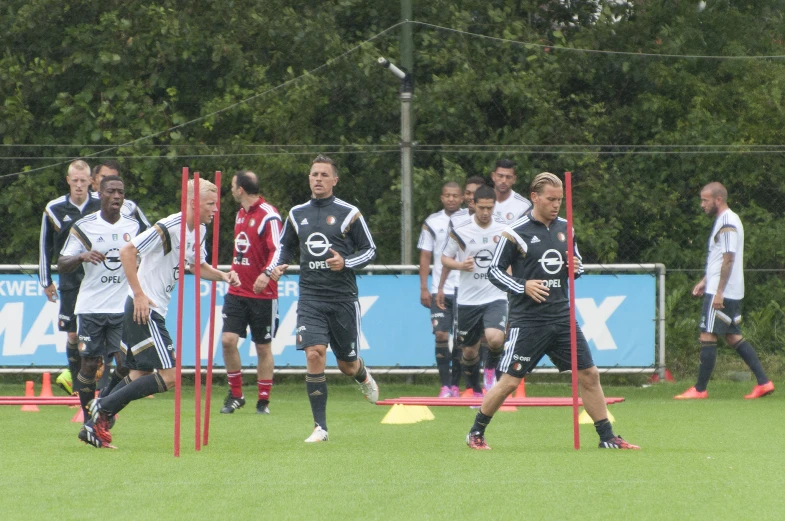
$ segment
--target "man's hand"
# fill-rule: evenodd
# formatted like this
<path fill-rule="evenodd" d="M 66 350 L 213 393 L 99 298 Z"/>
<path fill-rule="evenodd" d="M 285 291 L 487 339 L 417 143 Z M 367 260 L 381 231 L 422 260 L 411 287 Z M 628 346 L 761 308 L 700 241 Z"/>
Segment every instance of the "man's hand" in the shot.
<path fill-rule="evenodd" d="M 80 260 L 83 262 L 88 262 L 94 265 L 96 265 L 102 262 L 106 259 L 105 255 L 100 252 L 95 250 L 92 250 L 88 252 L 84 252 L 80 254 Z"/>
<path fill-rule="evenodd" d="M 44 290 L 48 300 L 51 302 L 56 303 L 58 299 L 58 292 L 54 282 L 47 287 Z"/>
<path fill-rule="evenodd" d="M 474 260 L 471 256 L 461 263 L 460 270 L 461 271 L 471 272 L 474 270 L 475 264 Z"/>
<path fill-rule="evenodd" d="M 445 295 L 443 288 L 440 288 L 437 293 L 436 298 L 436 304 L 439 309 L 446 310 Z"/>
<path fill-rule="evenodd" d="M 253 288 L 253 292 L 256 294 L 260 294 L 266 288 L 270 281 L 270 277 L 263 272 L 257 277 L 254 283 Z M 229 273 L 234 273 L 233 271 Z"/>
<path fill-rule="evenodd" d="M 234 287 L 238 287 L 241 283 L 238 275 L 235 271 L 231 271 L 224 274 L 224 281 Z"/>
<path fill-rule="evenodd" d="M 703 296 L 705 292 L 706 280 L 704 277 L 698 284 L 696 284 L 692 290 L 692 295 L 698 297 Z"/>
<path fill-rule="evenodd" d="M 718 290 L 714 296 L 713 299 L 712 303 L 712 307 L 717 310 L 724 309 L 724 292 L 719 290 Z"/>
<path fill-rule="evenodd" d="M 340 271 L 344 268 L 345 262 L 343 257 L 337 252 L 332 248 L 329 250 L 334 256 L 326 260 L 328 265 L 332 271 Z"/>
<path fill-rule="evenodd" d="M 143 293 L 133 296 L 134 308 L 134 321 L 138 324 L 147 324 L 150 313 L 150 308 L 158 306 Z"/>
<path fill-rule="evenodd" d="M 428 289 L 429 288 L 421 288 L 421 290 L 420 301 L 423 306 L 429 309 L 430 309 L 431 303 L 431 295 Z"/>
<path fill-rule="evenodd" d="M 549 288 L 545 285 L 545 281 L 541 280 L 527 280 L 525 284 L 525 294 L 530 297 L 536 302 L 541 303 L 545 301 L 549 294 Z"/>
<path fill-rule="evenodd" d="M 289 266 L 288 264 L 283 264 L 274 268 L 271 273 L 270 277 L 272 280 L 277 282 L 284 273 Z"/>

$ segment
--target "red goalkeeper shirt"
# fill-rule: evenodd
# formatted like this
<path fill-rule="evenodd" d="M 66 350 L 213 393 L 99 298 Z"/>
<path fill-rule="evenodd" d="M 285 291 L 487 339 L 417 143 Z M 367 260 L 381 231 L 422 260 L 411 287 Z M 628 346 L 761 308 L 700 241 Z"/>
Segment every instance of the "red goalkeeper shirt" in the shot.
<path fill-rule="evenodd" d="M 253 293 L 253 285 L 260 274 L 270 266 L 279 247 L 282 222 L 279 214 L 275 207 L 267 203 L 261 196 L 247 211 L 242 207 L 236 217 L 234 233 L 234 247 L 232 263 L 232 270 L 238 274 L 241 284 L 237 287 L 229 287 L 229 293 L 237 296 L 260 299 L 274 299 L 278 298 L 277 282 L 271 280 L 263 291 L 259 294 Z"/>

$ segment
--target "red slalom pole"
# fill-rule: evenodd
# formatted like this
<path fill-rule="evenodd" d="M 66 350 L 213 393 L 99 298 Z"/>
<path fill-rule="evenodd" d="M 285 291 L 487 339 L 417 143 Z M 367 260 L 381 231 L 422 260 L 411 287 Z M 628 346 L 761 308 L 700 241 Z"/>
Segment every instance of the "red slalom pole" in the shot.
<path fill-rule="evenodd" d="M 212 380 L 214 349 L 215 313 L 216 293 L 217 285 L 216 281 L 212 281 L 211 286 L 211 292 L 209 318 L 209 327 L 208 356 L 205 394 L 204 423 L 203 446 L 207 446 L 209 439 L 210 405 L 212 386 Z M 221 171 L 215 171 L 215 182 L 218 192 L 218 197 L 216 205 L 216 213 L 214 214 L 212 244 L 212 267 L 217 269 L 218 261 L 218 241 L 220 217 L 221 183 Z"/>
<path fill-rule="evenodd" d="M 182 344 L 184 287 L 185 247 L 187 212 L 187 188 L 189 175 L 189 171 L 188 167 L 182 167 L 181 202 L 180 245 L 179 257 L 178 278 L 178 308 L 176 342 L 176 352 L 175 405 L 174 432 L 174 457 L 180 457 L 180 431 L 181 409 Z"/>
<path fill-rule="evenodd" d="M 566 211 L 567 221 L 567 239 L 569 290 L 570 347 L 571 355 L 572 400 L 574 436 L 574 449 L 580 450 L 579 413 L 578 380 L 577 353 L 577 338 L 575 308 L 575 275 L 573 218 L 572 203 L 572 187 L 571 172 L 565 172 Z"/>
<path fill-rule="evenodd" d="M 200 305 L 201 271 L 201 230 L 200 181 L 200 172 L 194 172 L 194 204 L 195 212 L 194 235 L 194 267 L 193 271 L 195 282 L 195 363 L 194 381 L 195 431 L 195 451 L 200 451 L 201 447 L 201 309 Z"/>

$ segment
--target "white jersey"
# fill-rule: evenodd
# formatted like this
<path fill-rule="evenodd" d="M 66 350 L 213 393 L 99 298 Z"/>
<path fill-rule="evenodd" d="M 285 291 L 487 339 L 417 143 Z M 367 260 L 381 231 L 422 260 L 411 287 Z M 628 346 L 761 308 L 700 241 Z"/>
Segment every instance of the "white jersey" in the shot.
<path fill-rule="evenodd" d="M 65 256 L 75 256 L 84 252 L 97 251 L 105 255 L 105 260 L 99 264 L 83 263 L 85 275 L 80 287 L 75 307 L 75 314 L 108 313 L 123 313 L 128 286 L 125 274 L 120 263 L 119 249 L 134 238 L 139 233 L 140 225 L 136 220 L 121 214 L 117 222 L 113 224 L 106 221 L 101 217 L 101 211 L 96 211 L 75 222 L 60 255 Z"/>
<path fill-rule="evenodd" d="M 460 262 L 470 257 L 474 259 L 474 270 L 470 272 L 460 271 L 460 288 L 457 301 L 458 305 L 478 305 L 500 300 L 507 300 L 506 293 L 495 286 L 488 280 L 488 272 L 496 245 L 499 241 L 506 226 L 494 220 L 485 228 L 480 227 L 476 221 L 476 217 L 470 219 L 458 225 L 451 231 L 443 254 Z"/>
<path fill-rule="evenodd" d="M 713 295 L 717 292 L 724 253 L 734 253 L 735 257 L 730 276 L 724 291 L 724 298 L 739 300 L 744 297 L 743 259 L 744 253 L 744 232 L 742 223 L 738 215 L 728 208 L 716 218 L 708 243 L 708 253 L 706 265 L 706 285 L 705 292 Z"/>
<path fill-rule="evenodd" d="M 142 259 L 138 271 L 139 280 L 143 291 L 156 305 L 153 309 L 165 318 L 172 293 L 176 285 L 178 276 L 180 249 L 180 225 L 182 217 L 181 213 L 175 213 L 159 221 L 149 229 L 138 236 L 132 241 Z M 195 241 L 194 230 L 189 230 L 186 226 L 186 263 L 192 264 L 195 257 L 194 245 Z M 201 223 L 200 228 L 201 256 L 199 261 L 203 263 L 206 256 L 205 242 L 206 226 Z M 129 287 L 129 295 L 133 296 L 132 292 Z"/>
<path fill-rule="evenodd" d="M 450 218 L 444 210 L 429 216 L 423 224 L 417 247 L 421 250 L 432 252 L 433 267 L 431 279 L 431 294 L 437 293 L 440 280 L 443 268 L 441 260 L 441 256 L 445 246 L 450 228 Z M 459 277 L 458 272 L 452 271 L 448 276 L 444 285 L 444 291 L 445 295 L 450 295 L 454 294 L 454 289 L 457 285 Z"/>
<path fill-rule="evenodd" d="M 511 224 L 525 214 L 532 206 L 530 201 L 516 192 L 511 190 L 510 196 L 504 201 L 496 201 L 493 215 L 498 220 L 502 221 L 506 224 Z"/>

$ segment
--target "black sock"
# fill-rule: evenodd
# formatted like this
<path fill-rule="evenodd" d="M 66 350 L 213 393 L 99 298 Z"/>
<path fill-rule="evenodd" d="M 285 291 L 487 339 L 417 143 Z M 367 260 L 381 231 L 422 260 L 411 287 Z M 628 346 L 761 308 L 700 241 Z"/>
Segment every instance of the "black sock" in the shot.
<path fill-rule="evenodd" d="M 701 342 L 700 363 L 697 382 L 695 386 L 695 389 L 700 392 L 704 392 L 706 389 L 717 359 L 717 347 L 716 342 Z"/>
<path fill-rule="evenodd" d="M 113 390 L 123 379 L 123 378 L 116 370 L 112 370 L 110 376 L 109 381 L 106 386 L 101 389 L 100 396 L 104 397 L 109 395 Z"/>
<path fill-rule="evenodd" d="M 358 357 L 359 366 L 358 370 L 354 376 L 354 379 L 359 383 L 364 383 L 367 377 L 367 373 L 363 359 Z"/>
<path fill-rule="evenodd" d="M 315 374 L 306 374 L 306 387 L 313 415 L 315 426 L 320 426 L 323 430 L 327 431 L 326 418 L 327 388 L 325 373 Z"/>
<path fill-rule="evenodd" d="M 492 420 L 492 416 L 487 416 L 478 410 L 474 423 L 471 429 L 471 433 L 478 433 L 484 435 L 486 427 L 490 422 Z"/>
<path fill-rule="evenodd" d="M 114 391 L 106 397 L 100 399 L 101 410 L 111 414 L 116 414 L 119 412 L 132 401 L 158 393 L 166 392 L 167 388 L 162 377 L 156 373 L 146 375 L 132 381 L 120 389 L 116 387 Z"/>
<path fill-rule="evenodd" d="M 78 344 L 67 343 L 66 348 L 66 352 L 68 364 L 68 367 L 70 371 L 72 380 L 72 388 L 76 387 L 75 386 L 75 380 L 80 370 L 81 366 L 81 358 L 79 354 L 78 348 Z"/>
<path fill-rule="evenodd" d="M 460 377 L 462 372 L 461 363 L 461 350 L 454 346 L 451 353 L 451 361 L 452 365 L 451 376 L 451 386 L 459 387 L 460 382 Z"/>
<path fill-rule="evenodd" d="M 127 376 L 121 380 L 115 385 L 113 389 L 109 390 L 105 395 L 102 393 L 101 397 L 102 396 L 107 396 L 112 393 L 117 392 L 121 389 L 130 384 L 132 380 L 131 381 L 130 376 Z"/>
<path fill-rule="evenodd" d="M 485 369 L 497 369 L 498 364 L 501 357 L 503 353 L 503 348 L 500 348 L 496 350 L 488 350 L 488 356 L 486 360 Z"/>
<path fill-rule="evenodd" d="M 471 387 L 475 393 L 482 393 L 482 387 L 480 367 L 480 359 L 478 355 L 475 358 L 471 359 L 463 358 L 462 363 L 467 380 L 470 382 L 469 387 Z"/>
<path fill-rule="evenodd" d="M 435 355 L 437 367 L 439 374 L 441 385 L 449 387 L 451 385 L 450 372 L 450 354 L 448 342 L 437 342 L 435 344 Z"/>
<path fill-rule="evenodd" d="M 738 353 L 755 375 L 758 385 L 763 385 L 769 381 L 765 373 L 754 349 L 744 338 L 743 340 L 734 346 Z"/>
<path fill-rule="evenodd" d="M 75 378 L 72 379 L 73 385 L 73 390 L 78 393 L 83 413 L 84 421 L 86 421 L 90 416 L 88 410 L 88 403 L 95 398 L 96 381 L 94 376 L 90 377 L 86 376 L 80 371 Z"/>
<path fill-rule="evenodd" d="M 595 428 L 600 438 L 600 441 L 607 441 L 615 437 L 610 421 L 607 418 L 602 420 L 595 422 L 594 423 Z"/>

